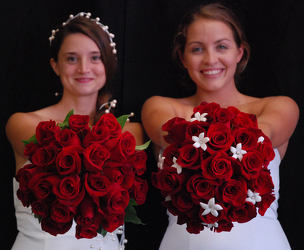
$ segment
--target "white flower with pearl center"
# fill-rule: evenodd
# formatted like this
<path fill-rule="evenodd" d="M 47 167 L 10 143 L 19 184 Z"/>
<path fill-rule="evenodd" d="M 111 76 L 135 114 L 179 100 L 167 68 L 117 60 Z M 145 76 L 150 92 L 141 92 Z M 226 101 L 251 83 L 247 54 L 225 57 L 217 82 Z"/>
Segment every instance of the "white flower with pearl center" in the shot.
<path fill-rule="evenodd" d="M 201 148 L 200 147 L 205 151 L 206 151 L 207 147 L 206 143 L 210 140 L 208 137 L 204 137 L 204 132 L 199 134 L 199 137 L 195 136 L 192 136 L 192 139 L 194 142 L 193 146 L 197 148 Z"/>

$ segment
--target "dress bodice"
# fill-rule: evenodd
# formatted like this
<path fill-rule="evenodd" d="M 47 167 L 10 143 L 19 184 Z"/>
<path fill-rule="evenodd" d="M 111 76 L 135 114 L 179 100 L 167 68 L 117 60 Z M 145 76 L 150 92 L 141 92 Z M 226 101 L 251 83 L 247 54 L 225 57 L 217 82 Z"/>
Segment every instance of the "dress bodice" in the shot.
<path fill-rule="evenodd" d="M 116 250 L 120 249 L 119 241 L 116 233 L 109 233 L 104 237 L 98 233 L 98 236 L 92 239 L 78 239 L 75 237 L 76 223 L 74 222 L 70 230 L 66 233 L 62 235 L 53 236 L 48 233 L 43 231 L 39 222 L 37 218 L 33 215 L 30 207 L 24 207 L 21 202 L 17 197 L 16 193 L 19 187 L 19 183 L 14 178 L 13 180 L 15 212 L 17 221 L 17 228 L 19 232 L 17 236 L 16 240 L 13 246 L 12 250 L 59 250 L 83 250 L 87 249 L 94 250 Z"/>
<path fill-rule="evenodd" d="M 275 148 L 275 158 L 270 163 L 268 167 L 270 170 L 274 185 L 275 200 L 266 212 L 264 216 L 259 215 L 250 221 L 245 223 L 234 223 L 234 226 L 230 232 L 215 233 L 207 228 L 206 228 L 198 234 L 189 234 L 186 230 L 186 225 L 177 225 L 177 216 L 174 216 L 168 212 L 169 220 L 169 224 L 160 247 L 160 250 L 166 250 L 170 249 L 181 250 L 289 250 L 290 248 L 288 241 L 280 224 L 277 218 L 277 214 L 279 194 L 279 166 L 281 162 L 280 156 L 278 150 Z"/>

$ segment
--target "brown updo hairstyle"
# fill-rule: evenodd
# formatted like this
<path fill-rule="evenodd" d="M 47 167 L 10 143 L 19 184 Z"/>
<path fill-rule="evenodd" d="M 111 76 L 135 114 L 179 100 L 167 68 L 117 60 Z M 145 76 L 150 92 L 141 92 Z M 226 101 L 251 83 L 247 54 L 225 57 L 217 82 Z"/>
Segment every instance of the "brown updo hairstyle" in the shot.
<path fill-rule="evenodd" d="M 184 67 L 180 60 L 179 53 L 183 54 L 187 40 L 187 35 L 188 27 L 196 20 L 201 18 L 215 20 L 220 21 L 226 24 L 231 29 L 233 33 L 234 39 L 238 48 L 243 44 L 244 48 L 244 52 L 242 57 L 240 61 L 237 66 L 235 74 L 235 82 L 239 78 L 241 73 L 244 71 L 247 64 L 249 60 L 250 54 L 250 47 L 246 39 L 244 31 L 242 26 L 238 18 L 231 10 L 219 3 L 212 4 L 204 5 L 198 7 L 194 9 L 183 17 L 177 34 L 174 41 L 173 59 L 182 70 L 183 72 L 183 80 L 185 83 L 189 81 L 189 76 L 187 71 Z"/>
<path fill-rule="evenodd" d="M 54 39 L 51 43 L 51 58 L 53 58 L 55 62 L 58 62 L 58 57 L 59 51 L 65 38 L 70 34 L 81 33 L 87 36 L 93 40 L 99 48 L 101 55 L 101 59 L 104 65 L 106 74 L 106 82 L 104 86 L 99 91 L 97 100 L 96 105 L 96 110 L 93 119 L 94 124 L 98 121 L 100 117 L 104 112 L 104 110 L 99 110 L 99 107 L 104 103 L 108 101 L 111 96 L 109 90 L 109 83 L 112 79 L 116 71 L 117 61 L 115 54 L 113 54 L 112 49 L 108 35 L 100 26 L 93 21 L 86 17 L 78 16 L 59 28 L 55 35 Z"/>

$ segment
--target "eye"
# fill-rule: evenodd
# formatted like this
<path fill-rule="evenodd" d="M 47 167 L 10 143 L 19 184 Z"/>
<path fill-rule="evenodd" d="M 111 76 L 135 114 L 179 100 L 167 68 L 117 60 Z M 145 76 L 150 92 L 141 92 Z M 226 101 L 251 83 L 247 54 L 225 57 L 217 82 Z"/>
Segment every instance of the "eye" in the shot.
<path fill-rule="evenodd" d="M 77 58 L 74 56 L 70 56 L 66 59 L 70 62 L 77 62 Z"/>
<path fill-rule="evenodd" d="M 101 59 L 100 55 L 94 55 L 91 57 L 91 61 L 94 63 L 98 63 L 102 60 Z"/>
<path fill-rule="evenodd" d="M 204 50 L 200 47 L 196 47 L 192 49 L 192 52 L 196 53 L 201 52 Z"/>
<path fill-rule="evenodd" d="M 218 48 L 218 49 L 222 50 L 223 49 L 227 49 L 227 46 L 223 45 L 219 45 Z"/>

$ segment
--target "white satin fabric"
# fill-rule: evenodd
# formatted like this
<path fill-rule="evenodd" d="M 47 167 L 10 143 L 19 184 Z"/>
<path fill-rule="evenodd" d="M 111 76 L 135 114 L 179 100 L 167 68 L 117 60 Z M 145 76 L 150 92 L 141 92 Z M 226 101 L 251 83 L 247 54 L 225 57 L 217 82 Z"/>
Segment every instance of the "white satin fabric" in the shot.
<path fill-rule="evenodd" d="M 186 230 L 186 225 L 177 225 L 177 216 L 174 216 L 168 212 L 169 219 L 169 223 L 161 244 L 160 250 L 231 250 L 287 250 L 291 249 L 286 236 L 277 218 L 277 214 L 279 194 L 279 166 L 281 161 L 279 153 L 276 148 L 274 161 L 270 162 L 269 167 L 275 188 L 274 191 L 276 199 L 263 216 L 258 215 L 257 217 L 246 223 L 234 223 L 234 226 L 230 232 L 215 233 L 206 228 L 199 234 L 189 234 Z"/>

